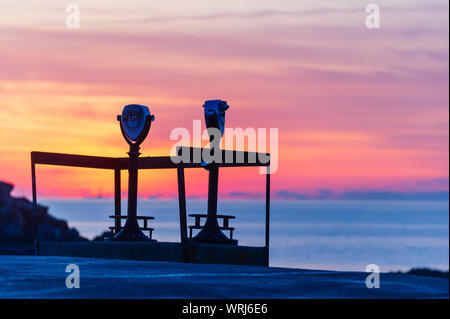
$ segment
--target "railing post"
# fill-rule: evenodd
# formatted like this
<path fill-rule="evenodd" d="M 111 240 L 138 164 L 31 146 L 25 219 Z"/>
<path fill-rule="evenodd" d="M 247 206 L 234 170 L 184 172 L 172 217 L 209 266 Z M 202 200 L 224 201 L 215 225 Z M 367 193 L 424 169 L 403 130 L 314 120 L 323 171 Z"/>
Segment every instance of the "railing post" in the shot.
<path fill-rule="evenodd" d="M 269 266 L 269 257 L 270 237 L 270 166 L 267 166 L 266 179 L 266 215 L 265 236 L 265 240 L 266 260 L 266 266 Z"/>
<path fill-rule="evenodd" d="M 33 247 L 35 255 L 39 255 L 39 235 L 38 218 L 37 201 L 36 180 L 36 173 L 34 159 L 32 153 L 31 158 L 31 163 L 32 185 L 32 194 L 33 202 L 32 206 L 33 212 L 33 231 L 34 243 L 34 247 Z"/>
<path fill-rule="evenodd" d="M 187 237 L 187 231 L 186 208 L 186 200 L 185 185 L 184 172 L 184 168 L 181 163 L 177 168 L 178 190 L 179 209 L 180 225 L 180 232 L 182 252 L 184 262 L 188 261 Z"/>
<path fill-rule="evenodd" d="M 119 169 L 115 169 L 114 172 L 114 188 L 115 208 L 115 217 L 116 215 L 115 222 L 115 234 L 116 234 L 120 231 L 121 223 L 121 217 L 120 219 L 121 213 L 121 170 Z"/>

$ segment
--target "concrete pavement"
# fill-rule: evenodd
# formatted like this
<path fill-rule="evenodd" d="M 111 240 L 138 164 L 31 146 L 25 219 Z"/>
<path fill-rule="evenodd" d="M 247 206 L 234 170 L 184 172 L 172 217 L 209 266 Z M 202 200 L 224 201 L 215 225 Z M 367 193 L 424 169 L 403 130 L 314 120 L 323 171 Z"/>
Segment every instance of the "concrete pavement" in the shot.
<path fill-rule="evenodd" d="M 167 262 L 97 259 L 91 258 L 35 256 L 17 256 L 1 255 L 0 260 L 0 298 L 191 298 L 358 298 L 449 298 L 449 278 L 437 278 L 404 274 L 380 274 L 380 289 L 368 289 L 365 284 L 367 273 L 324 271 L 249 266 L 190 264 Z M 68 275 L 65 271 L 68 264 L 77 264 L 80 271 L 80 288 L 67 289 L 65 281 Z"/>

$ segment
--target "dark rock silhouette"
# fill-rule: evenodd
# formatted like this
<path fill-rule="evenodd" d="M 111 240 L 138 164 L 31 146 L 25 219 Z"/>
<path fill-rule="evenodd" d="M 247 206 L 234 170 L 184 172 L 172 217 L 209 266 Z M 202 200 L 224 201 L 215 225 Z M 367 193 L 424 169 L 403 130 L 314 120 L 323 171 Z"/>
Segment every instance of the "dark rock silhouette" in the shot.
<path fill-rule="evenodd" d="M 433 269 L 425 268 L 413 268 L 406 272 L 399 271 L 397 272 L 392 272 L 390 273 L 407 274 L 421 276 L 435 277 L 442 278 L 449 278 L 449 270 L 445 271 Z"/>
<path fill-rule="evenodd" d="M 33 242 L 33 213 L 32 202 L 25 198 L 16 198 L 11 196 L 11 192 L 15 186 L 0 181 L 0 244 L 15 245 L 24 244 Z M 73 241 L 86 240 L 79 235 L 77 230 L 73 228 L 69 228 L 66 221 L 57 219 L 48 214 L 48 208 L 38 204 L 38 211 L 39 235 L 41 240 L 52 241 Z"/>

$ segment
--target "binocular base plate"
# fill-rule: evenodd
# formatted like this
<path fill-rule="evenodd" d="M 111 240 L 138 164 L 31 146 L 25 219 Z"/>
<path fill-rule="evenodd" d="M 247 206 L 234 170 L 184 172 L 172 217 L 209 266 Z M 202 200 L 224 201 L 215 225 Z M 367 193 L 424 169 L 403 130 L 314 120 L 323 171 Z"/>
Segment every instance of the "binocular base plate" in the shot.
<path fill-rule="evenodd" d="M 204 227 L 196 236 L 188 240 L 191 241 L 189 242 L 196 243 L 216 244 L 237 245 L 238 241 L 233 239 L 229 239 L 218 227 Z"/>
<path fill-rule="evenodd" d="M 139 228 L 127 228 L 125 227 L 116 235 L 112 238 L 109 240 L 114 241 L 157 241 L 147 237 Z"/>

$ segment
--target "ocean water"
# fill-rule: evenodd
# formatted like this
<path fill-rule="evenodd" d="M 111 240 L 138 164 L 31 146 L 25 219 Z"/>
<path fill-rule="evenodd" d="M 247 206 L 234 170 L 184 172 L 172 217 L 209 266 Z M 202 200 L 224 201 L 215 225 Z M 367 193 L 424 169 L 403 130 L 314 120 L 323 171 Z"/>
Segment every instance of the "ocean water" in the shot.
<path fill-rule="evenodd" d="M 425 267 L 444 270 L 449 270 L 449 201 L 319 201 L 306 200 L 302 201 L 272 201 L 271 206 L 270 255 L 270 266 L 319 269 L 365 271 L 365 267 L 370 264 L 377 264 L 381 271 L 407 270 L 413 267 Z M 80 200 L 58 199 L 41 199 L 40 203 L 49 207 L 49 211 L 53 216 L 67 220 L 70 226 L 78 229 L 82 235 L 91 239 L 105 230 L 114 223 L 108 216 L 113 214 L 114 206 L 112 199 L 94 199 Z M 265 205 L 263 201 L 219 201 L 218 213 L 235 215 L 237 219 L 229 221 L 235 228 L 235 237 L 240 245 L 257 246 L 264 246 Z M 152 224 L 155 229 L 154 236 L 158 241 L 180 242 L 179 229 L 178 202 L 174 200 L 149 200 L 138 201 L 138 215 L 156 216 Z M 188 213 L 206 213 L 206 201 L 189 200 L 187 204 Z M 126 213 L 126 201 L 122 201 L 122 211 Z M 188 216 L 188 223 L 192 225 L 193 221 Z"/>

